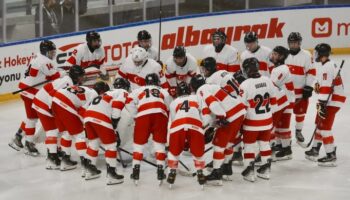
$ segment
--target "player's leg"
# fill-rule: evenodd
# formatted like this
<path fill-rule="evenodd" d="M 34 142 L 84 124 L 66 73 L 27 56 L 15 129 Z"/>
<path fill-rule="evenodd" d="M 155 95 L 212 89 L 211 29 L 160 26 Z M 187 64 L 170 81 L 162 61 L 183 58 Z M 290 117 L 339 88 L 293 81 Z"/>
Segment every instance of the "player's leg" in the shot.
<path fill-rule="evenodd" d="M 85 128 L 86 134 L 88 141 L 88 146 L 86 152 L 86 159 L 81 161 L 85 167 L 85 174 L 82 174 L 82 177 L 85 177 L 86 180 L 94 179 L 99 177 L 101 173 L 101 171 L 97 169 L 96 164 L 99 148 L 100 143 L 99 140 L 96 127 L 95 127 L 97 124 L 90 122 L 86 122 L 85 124 Z"/>
<path fill-rule="evenodd" d="M 326 156 L 322 158 L 318 159 L 318 164 L 319 166 L 323 166 L 332 167 L 337 166 L 336 159 L 337 161 L 336 152 L 336 147 L 334 143 L 334 139 L 332 129 L 336 114 L 339 110 L 339 107 L 327 106 L 327 114 L 325 119 L 321 119 L 321 121 L 319 125 L 320 132 L 322 136 L 322 139 L 326 153 Z"/>
<path fill-rule="evenodd" d="M 197 180 L 200 185 L 204 185 L 206 182 L 206 178 L 203 173 L 203 170 L 205 166 L 205 162 L 203 157 L 204 153 L 205 146 L 205 142 L 203 133 L 200 132 L 192 129 L 190 129 L 186 134 L 186 135 L 188 139 L 191 153 L 193 156 L 195 167 L 197 171 Z"/>
<path fill-rule="evenodd" d="M 156 113 L 158 114 L 154 114 L 151 116 L 152 122 L 151 120 L 152 126 L 151 131 L 153 134 L 153 138 L 155 154 L 158 169 L 157 170 L 157 179 L 160 181 L 166 178 L 164 171 L 165 159 L 166 158 L 165 145 L 167 141 L 167 132 L 168 118 L 164 115 L 160 113 Z"/>
<path fill-rule="evenodd" d="M 182 128 L 181 130 L 171 133 L 169 137 L 169 144 L 168 161 L 168 165 L 170 169 L 170 173 L 168 175 L 167 182 L 172 185 L 173 184 L 174 184 L 176 177 L 176 173 L 178 166 L 178 158 L 182 151 L 183 151 L 185 144 L 186 137 L 186 133 Z"/>
<path fill-rule="evenodd" d="M 248 165 L 242 173 L 241 173 L 245 181 L 246 180 L 252 182 L 256 181 L 254 169 L 255 152 L 255 148 L 257 140 L 259 133 L 258 131 L 253 131 L 243 130 L 243 134 L 244 152 L 244 161 L 246 165 Z"/>
<path fill-rule="evenodd" d="M 271 162 L 272 162 L 271 157 L 271 150 L 269 142 L 271 135 L 271 130 L 267 130 L 265 131 L 260 131 L 257 139 L 259 147 L 261 158 L 261 162 L 262 162 L 261 166 L 257 169 L 257 176 L 261 178 L 269 180 L 268 179 L 270 178 Z"/>
<path fill-rule="evenodd" d="M 309 103 L 309 99 L 307 99 L 301 98 L 300 100 L 298 99 L 295 104 L 293 110 L 293 111 L 295 115 L 295 122 L 296 120 L 295 127 L 295 136 L 298 143 L 303 143 L 304 141 L 305 140 L 303 136 L 302 131 L 304 125 L 305 115 L 306 115 Z"/>
<path fill-rule="evenodd" d="M 277 122 L 276 131 L 281 139 L 282 149 L 275 154 L 276 160 L 287 160 L 292 159 L 291 139 L 291 133 L 290 126 L 291 116 L 292 110 L 290 106 L 288 108 L 284 110 L 278 123 Z"/>

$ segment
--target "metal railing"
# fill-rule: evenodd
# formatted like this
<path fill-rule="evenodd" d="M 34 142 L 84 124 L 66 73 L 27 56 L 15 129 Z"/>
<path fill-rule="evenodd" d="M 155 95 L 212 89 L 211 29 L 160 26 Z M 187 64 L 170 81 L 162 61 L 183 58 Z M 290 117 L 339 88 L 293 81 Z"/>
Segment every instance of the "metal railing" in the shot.
<path fill-rule="evenodd" d="M 72 32 L 109 26 L 113 26 L 133 22 L 143 21 L 160 18 L 160 1 L 162 4 L 162 17 L 180 16 L 199 13 L 203 13 L 233 10 L 239 10 L 260 8 L 273 7 L 281 7 L 305 5 L 349 4 L 349 0 L 62 0 L 0 0 L 0 23 L 1 27 L 0 36 L 0 43 L 5 43 L 19 40 L 28 39 L 62 33 Z M 53 6 L 49 5 L 52 1 L 57 3 Z"/>

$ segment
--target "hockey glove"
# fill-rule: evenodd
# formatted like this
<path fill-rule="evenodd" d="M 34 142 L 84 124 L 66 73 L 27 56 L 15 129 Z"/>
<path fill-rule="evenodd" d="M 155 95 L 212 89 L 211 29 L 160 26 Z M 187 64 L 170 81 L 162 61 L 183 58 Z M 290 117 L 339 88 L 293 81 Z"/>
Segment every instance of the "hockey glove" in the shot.
<path fill-rule="evenodd" d="M 206 144 L 210 143 L 213 139 L 215 132 L 215 131 L 214 127 L 208 127 L 210 128 L 206 129 L 205 134 L 205 144 Z"/>
<path fill-rule="evenodd" d="M 216 126 L 219 127 L 225 126 L 230 123 L 225 119 L 218 119 L 216 122 Z"/>
<path fill-rule="evenodd" d="M 116 129 L 118 125 L 120 118 L 114 119 L 116 118 L 112 118 L 112 123 L 113 129 Z"/>
<path fill-rule="evenodd" d="M 317 104 L 317 112 L 318 116 L 322 119 L 325 119 L 327 115 L 327 109 L 326 102 L 324 101 L 319 101 Z"/>
<path fill-rule="evenodd" d="M 309 86 L 304 86 L 303 91 L 302 97 L 305 99 L 307 99 L 311 97 L 312 96 L 313 88 Z"/>
<path fill-rule="evenodd" d="M 116 140 L 117 146 L 115 147 L 119 148 L 121 143 L 120 135 L 119 135 L 118 131 L 115 131 L 116 135 Z"/>
<path fill-rule="evenodd" d="M 245 78 L 242 71 L 240 70 L 238 71 L 237 72 L 233 74 L 234 79 L 237 80 L 238 83 L 240 84 L 247 79 Z"/>

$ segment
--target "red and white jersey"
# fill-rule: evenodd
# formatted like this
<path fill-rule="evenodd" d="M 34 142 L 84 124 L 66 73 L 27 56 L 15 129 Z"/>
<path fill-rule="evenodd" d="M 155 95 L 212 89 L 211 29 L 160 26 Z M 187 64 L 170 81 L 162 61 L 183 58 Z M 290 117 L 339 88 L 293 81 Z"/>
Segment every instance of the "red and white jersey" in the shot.
<path fill-rule="evenodd" d="M 231 95 L 236 97 L 239 96 L 239 83 L 234 79 L 233 74 L 228 72 L 224 70 L 219 70 L 212 74 L 210 77 L 206 78 L 206 83 L 208 84 L 212 84 L 220 86 L 223 89 Z"/>
<path fill-rule="evenodd" d="M 192 77 L 194 77 L 197 73 L 198 68 L 196 59 L 190 54 L 186 52 L 186 58 L 187 58 L 186 62 L 184 66 L 178 66 L 174 61 L 172 55 L 166 62 L 166 67 L 165 76 L 171 88 L 172 87 L 176 87 L 177 83 L 184 82 L 189 83 Z"/>
<path fill-rule="evenodd" d="M 284 64 L 277 67 L 274 67 L 271 72 L 271 79 L 274 84 L 280 89 L 284 91 L 288 99 L 288 102 L 293 106 L 295 99 L 294 86 L 292 76 L 287 65 Z"/>
<path fill-rule="evenodd" d="M 240 56 L 242 64 L 245 59 L 254 57 L 254 58 L 258 59 L 260 67 L 259 68 L 259 72 L 261 75 L 269 77 L 270 75 L 271 66 L 274 65 L 270 62 L 269 58 L 272 51 L 270 48 L 263 46 L 259 46 L 257 50 L 254 52 L 252 52 L 248 50 L 244 50 L 241 54 Z"/>
<path fill-rule="evenodd" d="M 126 90 L 122 89 L 114 89 L 114 90 L 106 92 L 104 94 L 93 99 L 90 105 L 87 109 L 84 115 L 84 123 L 89 122 L 95 123 L 107 127 L 105 128 L 113 129 L 112 121 L 112 117 L 113 119 L 117 119 L 121 117 L 121 112 L 123 109 L 128 100 L 128 93 Z"/>
<path fill-rule="evenodd" d="M 346 97 L 344 93 L 344 89 L 343 82 L 341 76 L 337 76 L 339 68 L 340 67 L 336 67 L 335 63 L 333 61 L 329 61 L 324 64 L 320 62 L 315 63 L 315 66 L 317 70 L 317 81 L 320 85 L 318 97 L 318 100 L 323 101 L 327 101 L 329 94 L 332 93 L 332 84 L 334 84 L 333 94 L 331 96 L 327 105 L 328 106 L 330 106 L 341 107 L 344 102 L 345 104 Z"/>
<path fill-rule="evenodd" d="M 161 85 L 165 89 L 168 85 L 165 78 L 163 74 L 161 65 L 159 63 L 152 59 L 147 59 L 145 63 L 141 66 L 136 66 L 133 61 L 130 56 L 130 58 L 126 59 L 125 62 L 118 72 L 117 77 L 121 77 L 127 79 L 130 83 L 131 86 L 131 90 L 134 90 L 142 86 L 145 86 L 145 77 L 149 74 L 154 73 L 159 74 Z"/>
<path fill-rule="evenodd" d="M 250 131 L 262 131 L 271 129 L 273 125 L 272 115 L 273 111 L 271 108 L 276 104 L 275 89 L 273 83 L 268 77 L 262 76 L 258 78 L 250 78 L 244 81 L 240 86 L 240 91 L 243 103 L 246 105 L 247 110 L 247 114 L 245 119 L 243 123 L 243 129 Z"/>
<path fill-rule="evenodd" d="M 231 96 L 217 85 L 213 85 L 205 84 L 198 88 L 198 89 L 196 93 L 201 99 L 202 97 L 204 101 L 209 108 L 212 113 L 219 117 L 225 117 L 225 119 L 229 122 L 231 122 L 240 117 L 246 114 L 246 112 L 244 104 L 238 100 L 238 99 Z"/>
<path fill-rule="evenodd" d="M 170 105 L 170 134 L 174 132 L 178 131 L 182 129 L 186 130 L 190 129 L 195 130 L 203 134 L 203 127 L 210 122 L 204 119 L 211 119 L 203 116 L 208 115 L 209 117 L 209 113 L 204 110 L 208 109 L 203 101 L 196 95 L 184 95 L 186 96 L 181 96 L 175 99 Z"/>
<path fill-rule="evenodd" d="M 83 118 L 86 110 L 93 99 L 98 96 L 97 92 L 93 89 L 83 86 L 78 86 L 74 85 L 69 87 L 61 89 L 60 89 L 54 94 L 52 102 L 53 101 L 54 102 L 61 107 L 75 115 L 79 116 L 79 117 Z"/>
<path fill-rule="evenodd" d="M 289 103 L 287 95 L 286 93 L 283 89 L 279 89 L 278 87 L 274 85 L 275 92 L 275 96 L 276 104 L 273 105 L 272 108 L 273 113 L 277 112 L 285 108 L 290 105 L 290 101 Z"/>
<path fill-rule="evenodd" d="M 29 65 L 26 74 L 25 78 L 20 81 L 19 85 L 19 89 L 24 89 L 26 88 L 45 81 L 46 80 L 54 80 L 63 76 L 66 74 L 65 71 L 59 71 L 53 61 L 47 57 L 39 53 L 32 59 L 32 60 Z M 41 84 L 40 86 L 34 87 L 21 92 L 21 96 L 22 95 L 30 99 L 33 99 L 35 95 L 42 86 Z"/>
<path fill-rule="evenodd" d="M 45 115 L 52 117 L 51 110 L 52 101 L 53 97 L 57 90 L 68 87 L 74 85 L 72 80 L 69 76 L 65 76 L 63 77 L 45 85 L 38 91 L 34 98 L 32 107 L 38 112 Z"/>
<path fill-rule="evenodd" d="M 135 118 L 149 114 L 160 113 L 165 114 L 163 115 L 168 116 L 170 101 L 171 103 L 171 98 L 168 92 L 164 89 L 160 87 L 152 85 L 148 85 L 139 88 L 133 91 L 130 95 L 130 102 L 131 103 L 127 104 L 127 108 L 131 115 L 135 117 Z"/>
<path fill-rule="evenodd" d="M 82 67 L 83 68 L 93 65 L 101 66 L 104 62 L 105 57 L 105 53 L 103 48 L 102 45 L 99 49 L 95 49 L 92 53 L 90 50 L 86 42 L 82 44 L 78 45 L 76 49 L 74 50 L 72 54 L 67 60 L 65 64 L 67 66 L 78 65 Z"/>
<path fill-rule="evenodd" d="M 308 86 L 313 87 L 313 84 L 315 79 L 316 73 L 316 69 L 313 67 L 312 62 L 312 58 L 310 52 L 306 50 L 302 49 L 295 55 L 289 54 L 289 55 L 285 61 L 285 63 L 289 68 L 292 75 L 294 86 L 296 98 L 297 99 L 302 97 L 303 90 L 304 86 Z"/>
<path fill-rule="evenodd" d="M 203 58 L 209 57 L 213 57 L 216 59 L 217 67 L 218 70 L 225 70 L 229 72 L 236 72 L 241 69 L 240 68 L 237 49 L 229 45 L 225 44 L 225 45 L 222 50 L 218 53 L 215 51 L 215 47 L 213 45 L 209 45 L 205 46 L 204 51 L 204 56 Z"/>

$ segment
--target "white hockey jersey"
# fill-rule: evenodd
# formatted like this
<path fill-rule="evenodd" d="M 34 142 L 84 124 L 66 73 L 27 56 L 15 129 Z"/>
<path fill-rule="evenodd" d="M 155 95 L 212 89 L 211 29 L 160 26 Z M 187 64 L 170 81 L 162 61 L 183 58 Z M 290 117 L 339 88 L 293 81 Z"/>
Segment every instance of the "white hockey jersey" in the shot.
<path fill-rule="evenodd" d="M 130 95 L 130 103 L 128 103 L 126 107 L 130 113 L 135 118 L 146 115 L 156 113 L 161 113 L 165 115 L 166 116 L 168 116 L 170 101 L 171 103 L 171 98 L 168 92 L 164 89 L 160 87 L 151 85 L 147 85 L 139 88 L 133 91 Z"/>
<path fill-rule="evenodd" d="M 249 50 L 245 50 L 241 53 L 240 57 L 242 64 L 245 59 L 253 57 L 257 59 L 258 59 L 259 63 L 260 66 L 259 71 L 261 75 L 269 77 L 270 75 L 271 66 L 274 65 L 270 62 L 269 58 L 272 51 L 270 48 L 263 46 L 259 46 L 258 50 L 257 50 L 254 52 L 250 52 Z"/>
<path fill-rule="evenodd" d="M 301 98 L 302 96 L 304 86 L 308 86 L 313 87 L 313 85 L 315 78 L 316 74 L 316 70 L 314 67 L 313 68 L 311 55 L 309 51 L 302 49 L 301 49 L 298 54 L 294 55 L 290 54 L 289 55 L 285 61 L 285 63 L 289 68 L 292 75 L 294 86 L 296 98 L 297 99 Z"/>
<path fill-rule="evenodd" d="M 105 57 L 105 53 L 103 48 L 102 46 L 98 49 L 94 50 L 94 52 L 91 52 L 86 42 L 82 44 L 78 45 L 76 49 L 74 50 L 72 54 L 66 61 L 65 65 L 67 66 L 78 65 L 82 67 L 83 68 L 93 65 L 101 66 L 104 62 Z"/>
<path fill-rule="evenodd" d="M 93 89 L 83 86 L 76 86 L 74 85 L 69 87 L 61 89 L 60 89 L 54 94 L 53 98 L 53 102 L 54 102 L 61 107 L 66 110 L 79 117 L 83 118 L 86 110 L 93 99 L 98 96 L 97 92 Z"/>
<path fill-rule="evenodd" d="M 41 53 L 38 53 L 33 59 L 30 63 L 27 70 L 25 74 L 25 78 L 20 81 L 19 85 L 19 89 L 24 89 L 44 81 L 49 80 L 54 80 L 64 76 L 66 74 L 65 71 L 59 71 L 53 61 L 47 57 L 42 55 Z M 21 92 L 21 96 L 22 95 L 30 99 L 33 99 L 35 95 L 38 91 L 44 85 L 39 85 L 41 86 L 34 87 Z"/>
<path fill-rule="evenodd" d="M 246 114 L 246 112 L 244 104 L 238 100 L 238 99 L 231 96 L 217 85 L 213 85 L 205 84 L 198 88 L 198 89 L 196 93 L 201 99 L 202 97 L 204 101 L 207 105 L 212 113 L 219 117 L 223 118 L 224 117 L 228 122 L 232 122 L 236 119 Z"/>
<path fill-rule="evenodd" d="M 275 86 L 276 86 L 280 89 L 286 94 L 288 101 L 291 106 L 293 106 L 295 99 L 294 86 L 292 76 L 287 65 L 281 65 L 277 67 L 274 67 L 271 72 L 271 79 Z"/>
<path fill-rule="evenodd" d="M 69 76 L 65 76 L 61 78 L 54 81 L 50 83 L 48 83 L 42 88 L 38 91 L 33 100 L 33 104 L 32 106 L 36 111 L 41 113 L 42 114 L 52 117 L 51 110 L 52 101 L 53 97 L 57 90 L 68 87 L 74 85 L 72 80 Z"/>
<path fill-rule="evenodd" d="M 166 64 L 165 76 L 171 88 L 172 87 L 176 87 L 178 83 L 183 82 L 189 83 L 192 77 L 194 77 L 197 73 L 198 68 L 196 59 L 190 54 L 186 52 L 186 58 L 187 58 L 186 62 L 184 66 L 178 66 L 174 61 L 172 56 L 167 60 L 165 64 Z"/>
<path fill-rule="evenodd" d="M 195 130 L 203 134 L 203 129 L 209 122 L 209 114 L 205 112 L 207 108 L 205 104 L 202 99 L 201 99 L 196 95 L 187 95 L 185 96 L 181 96 L 175 99 L 170 105 L 170 134 L 174 132 L 178 131 L 182 129 L 186 130 L 190 129 Z"/>
<path fill-rule="evenodd" d="M 212 45 L 208 45 L 204 47 L 203 55 L 204 55 L 203 59 L 207 57 L 213 57 L 216 59 L 217 67 L 218 70 L 225 70 L 229 72 L 236 72 L 241 69 L 240 68 L 238 56 L 238 50 L 235 48 L 229 45 L 225 44 L 225 45 L 222 50 L 218 53 L 215 51 L 215 47 Z"/>
<path fill-rule="evenodd" d="M 126 90 L 122 89 L 114 89 L 114 90 L 106 92 L 104 94 L 93 99 L 90 105 L 86 111 L 84 117 L 84 123 L 89 122 L 90 122 L 101 125 L 105 127 L 113 130 L 112 119 L 117 119 L 121 117 L 121 112 L 123 109 L 128 100 L 128 93 Z"/>
<path fill-rule="evenodd" d="M 341 76 L 337 76 L 340 67 L 336 67 L 335 63 L 333 61 L 329 61 L 324 64 L 323 66 L 321 62 L 317 62 L 316 61 L 315 66 L 317 70 L 317 82 L 319 83 L 320 87 L 319 89 L 318 100 L 323 101 L 327 101 L 328 97 L 332 92 L 332 86 L 334 83 L 333 93 L 330 98 L 328 103 L 327 106 L 331 106 L 340 107 L 345 103 L 346 99 L 346 97 L 344 93 L 344 89 L 343 82 Z"/>
<path fill-rule="evenodd" d="M 219 70 L 212 74 L 210 77 L 206 78 L 206 83 L 208 84 L 212 84 L 217 85 L 223 89 L 231 95 L 237 97 L 239 96 L 239 83 L 234 79 L 233 74 L 228 72 L 224 70 Z"/>
<path fill-rule="evenodd" d="M 125 62 L 118 72 L 117 77 L 121 77 L 126 79 L 130 82 L 131 88 L 131 90 L 134 90 L 142 86 L 145 86 L 145 78 L 148 74 L 155 73 L 159 75 L 161 83 L 162 88 L 166 88 L 169 86 L 168 85 L 165 78 L 163 74 L 161 65 L 154 60 L 152 59 L 147 59 L 147 61 L 141 66 L 136 66 L 132 60 L 131 57 L 130 59 L 126 59 Z"/>
<path fill-rule="evenodd" d="M 260 131 L 267 130 L 271 129 L 273 125 L 272 112 L 272 108 L 276 103 L 275 93 L 275 89 L 273 83 L 268 77 L 262 76 L 258 78 L 250 78 L 244 81 L 240 86 L 240 94 L 242 98 L 243 103 L 246 105 L 247 111 L 246 117 L 243 123 L 243 129 L 250 131 Z"/>

